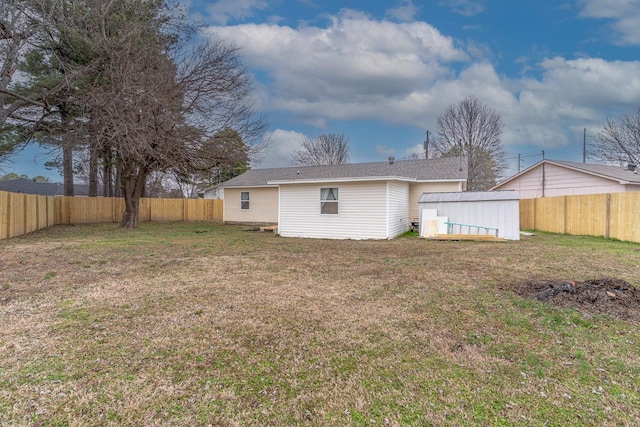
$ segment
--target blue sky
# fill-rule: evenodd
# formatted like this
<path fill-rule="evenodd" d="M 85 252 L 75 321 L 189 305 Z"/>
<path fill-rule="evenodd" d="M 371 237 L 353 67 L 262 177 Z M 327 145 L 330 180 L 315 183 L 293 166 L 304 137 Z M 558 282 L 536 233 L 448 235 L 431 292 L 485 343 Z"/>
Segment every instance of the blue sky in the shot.
<path fill-rule="evenodd" d="M 362 0 L 323 1 L 319 0 L 191 0 L 188 4 L 191 15 L 206 22 L 205 35 L 225 39 L 239 46 L 246 64 L 254 75 L 257 106 L 269 122 L 269 145 L 256 167 L 290 166 L 292 152 L 299 148 L 302 141 L 324 133 L 344 133 L 350 136 L 352 162 L 381 161 L 392 155 L 399 159 L 421 151 L 426 129 L 435 134 L 437 117 L 449 106 L 472 94 L 501 114 L 505 127 L 502 139 L 511 160 L 506 176 L 517 173 L 517 156 L 521 153 L 523 169 L 540 160 L 543 149 L 547 158 L 582 161 L 583 129 L 590 135 L 609 118 L 617 118 L 640 107 L 640 0 L 513 1 L 501 0 L 366 1 Z M 45 157 L 35 159 L 31 149 L 2 169 L 30 175 L 45 174 L 59 181 L 55 173 L 44 170 Z"/>

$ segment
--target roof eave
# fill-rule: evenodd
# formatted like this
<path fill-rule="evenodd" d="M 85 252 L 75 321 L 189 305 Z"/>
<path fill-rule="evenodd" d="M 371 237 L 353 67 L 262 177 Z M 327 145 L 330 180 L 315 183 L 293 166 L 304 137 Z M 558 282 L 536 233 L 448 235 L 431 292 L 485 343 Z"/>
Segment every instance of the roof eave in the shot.
<path fill-rule="evenodd" d="M 216 187 L 221 189 L 238 188 L 275 188 L 279 187 L 277 185 L 273 185 L 270 183 L 266 184 L 259 184 L 251 185 L 253 184 L 234 185 L 224 186 L 222 185 L 218 187 Z"/>
<path fill-rule="evenodd" d="M 299 184 L 322 183 L 349 182 L 359 182 L 382 181 L 394 181 L 417 182 L 416 178 L 397 176 L 371 176 L 369 177 L 357 177 L 335 178 L 316 178 L 304 179 L 282 180 L 276 180 L 267 182 L 270 184 L 278 185 Z"/>

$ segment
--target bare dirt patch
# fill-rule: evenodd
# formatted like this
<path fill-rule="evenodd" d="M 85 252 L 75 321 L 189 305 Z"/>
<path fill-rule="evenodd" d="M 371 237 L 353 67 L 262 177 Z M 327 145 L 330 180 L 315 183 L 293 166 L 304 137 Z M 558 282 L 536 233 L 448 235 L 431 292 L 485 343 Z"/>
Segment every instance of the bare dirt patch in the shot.
<path fill-rule="evenodd" d="M 518 295 L 549 303 L 559 307 L 568 308 L 575 308 L 586 314 L 607 314 L 619 319 L 640 323 L 640 290 L 622 279 L 610 278 L 602 278 L 583 281 L 543 281 L 525 282 L 516 286 L 514 290 Z"/>

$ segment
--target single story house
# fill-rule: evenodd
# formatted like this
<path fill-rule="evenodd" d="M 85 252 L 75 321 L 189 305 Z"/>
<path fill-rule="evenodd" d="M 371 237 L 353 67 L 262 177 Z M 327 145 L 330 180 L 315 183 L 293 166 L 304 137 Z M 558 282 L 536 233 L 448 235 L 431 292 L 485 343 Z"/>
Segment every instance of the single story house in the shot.
<path fill-rule="evenodd" d="M 217 186 L 217 191 L 224 189 L 224 208 L 223 219 L 225 223 L 277 224 L 279 234 L 286 237 L 298 237 L 348 239 L 389 239 L 408 231 L 411 220 L 419 218 L 418 201 L 424 192 L 460 192 L 466 190 L 467 162 L 456 157 L 446 158 L 396 161 L 391 157 L 388 162 L 363 163 L 266 169 L 252 169 L 243 174 Z"/>
<path fill-rule="evenodd" d="M 18 193 L 39 195 L 48 196 L 64 196 L 64 185 L 61 183 L 37 182 L 30 179 L 20 178 L 0 182 L 0 190 L 9 192 Z M 89 186 L 85 184 L 74 184 L 74 190 L 75 196 L 88 196 L 89 192 Z M 102 188 L 98 187 L 98 196 L 103 196 Z"/>
<path fill-rule="evenodd" d="M 519 190 L 520 199 L 527 199 L 545 197 L 636 191 L 640 191 L 640 177 L 636 165 L 630 164 L 625 167 L 545 159 L 496 185 L 492 190 Z"/>

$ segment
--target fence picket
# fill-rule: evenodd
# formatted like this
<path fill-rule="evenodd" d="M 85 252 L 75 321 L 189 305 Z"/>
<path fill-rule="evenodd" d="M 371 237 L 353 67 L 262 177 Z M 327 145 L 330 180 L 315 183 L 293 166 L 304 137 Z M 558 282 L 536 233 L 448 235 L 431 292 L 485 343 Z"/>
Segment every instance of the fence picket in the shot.
<path fill-rule="evenodd" d="M 615 193 L 550 197 L 531 199 L 524 199 L 520 201 L 520 228 L 524 230 L 528 229 L 575 235 L 584 235 L 599 236 L 640 243 L 640 192 L 628 192 L 624 193 Z"/>
<path fill-rule="evenodd" d="M 61 225 L 103 223 L 115 223 L 120 222 L 125 207 L 123 198 L 83 197 L 56 197 L 14 193 L 0 191 L 0 240 L 18 236 L 54 225 Z M 218 199 L 156 199 L 142 198 L 140 202 L 139 222 L 188 221 L 222 221 L 223 201 Z"/>

